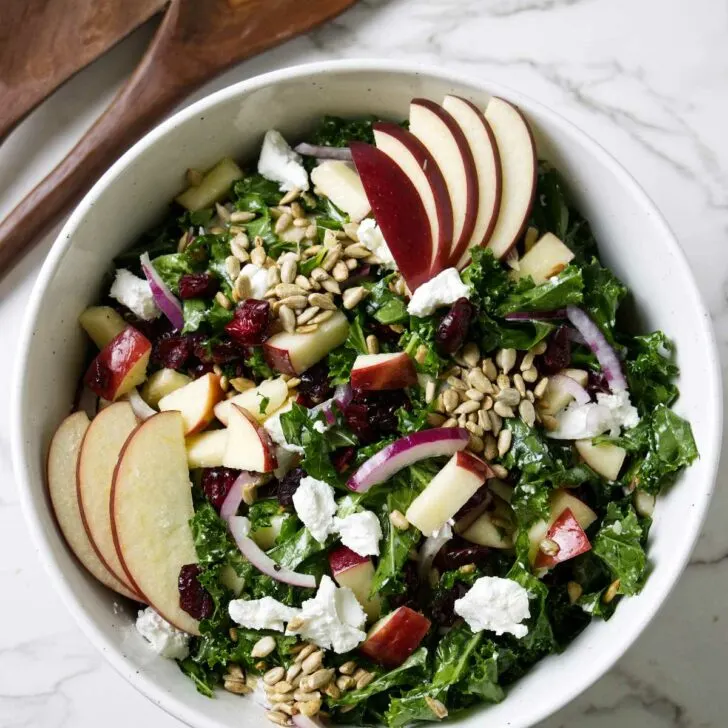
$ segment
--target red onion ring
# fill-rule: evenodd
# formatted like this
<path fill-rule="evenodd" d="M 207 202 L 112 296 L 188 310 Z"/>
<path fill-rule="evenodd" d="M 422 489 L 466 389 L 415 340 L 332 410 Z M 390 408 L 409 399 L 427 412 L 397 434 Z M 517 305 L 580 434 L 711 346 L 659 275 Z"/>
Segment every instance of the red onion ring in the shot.
<path fill-rule="evenodd" d="M 589 393 L 577 382 L 569 376 L 560 374 L 555 374 L 548 378 L 550 388 L 555 388 L 563 391 L 573 397 L 577 404 L 582 405 L 589 403 L 591 399 Z"/>
<path fill-rule="evenodd" d="M 184 321 L 183 310 L 179 300 L 175 297 L 154 268 L 150 260 L 149 254 L 145 252 L 140 258 L 142 270 L 148 282 L 155 302 L 159 308 L 177 330 L 181 330 L 184 326 Z"/>
<path fill-rule="evenodd" d="M 420 549 L 418 556 L 418 574 L 421 580 L 426 582 L 432 563 L 444 544 L 453 538 L 453 533 L 450 525 L 447 523 L 439 529 L 437 536 L 431 536 L 426 539 Z"/>
<path fill-rule="evenodd" d="M 304 156 L 308 156 L 324 160 L 354 161 L 352 155 L 348 147 L 335 147 L 320 145 L 314 145 L 306 143 L 300 143 L 295 147 L 294 151 Z"/>

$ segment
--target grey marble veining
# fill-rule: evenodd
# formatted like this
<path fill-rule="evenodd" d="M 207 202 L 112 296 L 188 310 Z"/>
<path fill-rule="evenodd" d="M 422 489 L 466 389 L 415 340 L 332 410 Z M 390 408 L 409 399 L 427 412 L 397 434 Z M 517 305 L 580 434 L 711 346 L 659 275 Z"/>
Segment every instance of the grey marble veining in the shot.
<path fill-rule="evenodd" d="M 392 57 L 442 65 L 513 86 L 554 108 L 589 133 L 622 161 L 664 212 L 682 244 L 715 321 L 722 354 L 728 345 L 728 142 L 725 137 L 728 118 L 728 4 L 723 0 L 364 0 L 329 26 L 234 68 L 197 95 L 261 72 L 301 62 L 337 57 Z M 92 728 L 102 720 L 106 728 L 135 725 L 165 728 L 181 725 L 144 699 L 114 673 L 77 628 L 49 584 L 21 518 L 10 464 L 8 411 L 12 355 L 0 358 L 0 498 L 0 728 Z M 728 503 L 723 470 L 709 517 L 691 563 L 665 608 L 633 647 L 609 674 L 565 709 L 544 722 L 540 728 L 615 728 L 721 728 L 728 725 L 728 693 L 724 686 L 728 656 Z M 0 149 L 0 215 L 7 211 L 68 149 L 99 112 L 137 60 L 152 30 L 147 26 L 75 78 L 30 117 Z M 52 232 L 0 286 L 0 338 L 5 353 L 16 350 L 22 312 L 38 267 L 52 240 Z"/>

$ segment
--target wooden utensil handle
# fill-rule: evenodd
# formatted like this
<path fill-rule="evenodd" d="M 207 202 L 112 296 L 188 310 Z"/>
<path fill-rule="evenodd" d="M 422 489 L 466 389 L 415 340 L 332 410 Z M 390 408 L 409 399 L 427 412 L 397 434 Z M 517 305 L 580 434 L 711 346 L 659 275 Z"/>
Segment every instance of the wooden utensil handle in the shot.
<path fill-rule="evenodd" d="M 51 225 L 56 219 L 76 203 L 110 165 L 169 110 L 188 93 L 193 78 L 171 73 L 157 58 L 164 53 L 176 21 L 177 3 L 173 3 L 144 58 L 132 76 L 102 115 L 66 157 L 0 224 L 0 278 L 8 271 L 16 259 L 23 255 Z"/>

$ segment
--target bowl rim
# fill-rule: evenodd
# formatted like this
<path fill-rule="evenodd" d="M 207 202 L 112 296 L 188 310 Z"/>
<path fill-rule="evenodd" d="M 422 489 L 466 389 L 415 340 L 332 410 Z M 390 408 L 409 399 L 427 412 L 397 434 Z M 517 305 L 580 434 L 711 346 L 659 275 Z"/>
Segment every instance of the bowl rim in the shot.
<path fill-rule="evenodd" d="M 722 435 L 722 380 L 715 336 L 710 317 L 684 253 L 664 217 L 635 178 L 598 142 L 570 121 L 540 102 L 505 85 L 445 67 L 413 62 L 355 58 L 299 64 L 255 76 L 211 93 L 167 118 L 126 151 L 100 178 L 73 211 L 56 238 L 35 282 L 21 328 L 19 353 L 13 378 L 11 409 L 11 453 L 21 506 L 38 554 L 56 589 L 82 631 L 108 661 L 131 685 L 166 712 L 187 724 L 207 728 L 221 728 L 217 720 L 185 704 L 145 675 L 97 627 L 71 589 L 42 528 L 24 457 L 24 415 L 22 407 L 25 386 L 24 373 L 33 335 L 33 322 L 41 311 L 44 290 L 71 245 L 74 233 L 86 214 L 123 168 L 154 145 L 158 140 L 179 125 L 222 102 L 265 86 L 306 77 L 322 77 L 331 72 L 392 72 L 468 84 L 502 95 L 518 104 L 536 109 L 574 138 L 591 147 L 594 154 L 611 172 L 659 228 L 678 266 L 686 276 L 698 326 L 709 344 L 706 389 L 716 392 L 705 410 L 710 430 L 700 457 L 707 462 L 709 477 L 691 512 L 692 531 L 673 556 L 660 590 L 652 595 L 652 601 L 627 630 L 614 635 L 607 650 L 584 666 L 579 679 L 563 690 L 554 691 L 552 698 L 533 710 L 528 726 L 533 726 L 569 703 L 603 676 L 632 645 L 662 607 L 685 568 L 701 531 L 716 482 Z M 526 723 L 512 722 L 512 728 L 528 728 Z"/>

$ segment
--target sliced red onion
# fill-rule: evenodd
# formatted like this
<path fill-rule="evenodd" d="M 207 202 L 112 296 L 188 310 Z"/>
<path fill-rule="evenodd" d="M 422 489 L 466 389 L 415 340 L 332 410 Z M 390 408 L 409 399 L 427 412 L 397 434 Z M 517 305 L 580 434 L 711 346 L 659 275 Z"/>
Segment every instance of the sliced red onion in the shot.
<path fill-rule="evenodd" d="M 568 319 L 584 338 L 587 345 L 597 358 L 612 391 L 622 391 L 627 389 L 627 383 L 623 373 L 619 359 L 614 349 L 608 342 L 598 327 L 585 312 L 576 306 L 570 305 L 566 310 Z"/>
<path fill-rule="evenodd" d="M 321 721 L 318 717 L 312 716 L 307 716 L 297 712 L 292 718 L 293 724 L 299 728 L 326 728 L 326 724 Z"/>
<path fill-rule="evenodd" d="M 350 149 L 347 147 L 335 147 L 320 145 L 314 145 L 306 143 L 300 143 L 295 147 L 295 151 L 299 154 L 325 160 L 329 159 L 334 160 L 349 161 L 350 163 L 353 159 Z"/>
<path fill-rule="evenodd" d="M 505 320 L 510 321 L 529 321 L 542 320 L 563 319 L 567 317 L 566 309 L 558 309 L 551 311 L 531 311 L 533 312 L 523 311 L 513 312 L 509 313 L 504 316 Z"/>
<path fill-rule="evenodd" d="M 427 583 L 427 579 L 434 559 L 445 543 L 453 538 L 453 533 L 452 528 L 449 523 L 445 523 L 437 532 L 426 539 L 423 544 L 418 555 L 418 574 L 421 580 Z"/>
<path fill-rule="evenodd" d="M 562 374 L 556 374 L 548 377 L 549 388 L 562 391 L 572 396 L 579 406 L 589 403 L 591 399 L 589 393 L 580 384 L 570 377 Z"/>
<path fill-rule="evenodd" d="M 148 405 L 143 399 L 136 388 L 132 388 L 126 396 L 137 418 L 142 421 L 148 419 L 158 412 Z"/>
<path fill-rule="evenodd" d="M 278 581 L 298 587 L 316 589 L 316 580 L 314 576 L 293 571 L 281 566 L 274 561 L 249 537 L 250 527 L 250 521 L 244 516 L 231 516 L 228 520 L 228 526 L 238 548 L 250 563 L 263 573 Z"/>
<path fill-rule="evenodd" d="M 333 399 L 341 408 L 345 408 L 350 404 L 353 397 L 353 390 L 350 384 L 345 384 L 335 387 Z"/>
<path fill-rule="evenodd" d="M 333 405 L 335 400 L 331 398 L 310 409 L 310 413 L 313 415 L 317 415 L 319 413 L 323 413 L 325 420 L 328 425 L 333 425 L 336 421 L 336 416 L 333 410 Z"/>
<path fill-rule="evenodd" d="M 466 447 L 471 436 L 465 428 L 444 428 L 440 427 L 417 432 L 396 440 L 364 462 L 348 481 L 346 486 L 351 490 L 357 492 L 365 492 L 375 485 L 383 482 L 404 468 L 424 459 L 441 456 L 450 456 Z"/>
<path fill-rule="evenodd" d="M 258 478 L 247 471 L 242 471 L 231 487 L 221 506 L 220 513 L 221 518 L 227 522 L 236 515 L 243 498 L 243 487 L 250 484 L 256 483 Z"/>
<path fill-rule="evenodd" d="M 181 330 L 184 326 L 184 319 L 182 306 L 179 301 L 172 293 L 154 268 L 150 260 L 149 254 L 145 252 L 140 258 L 142 269 L 145 276 L 149 284 L 155 302 L 159 308 L 177 330 Z"/>

